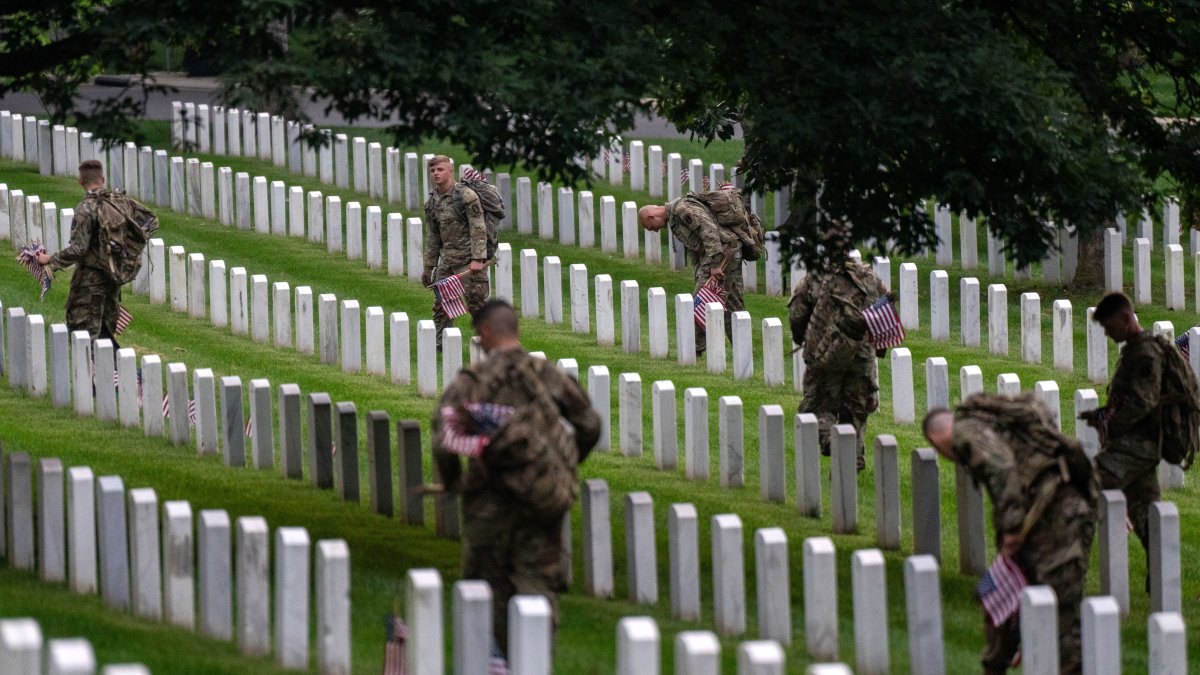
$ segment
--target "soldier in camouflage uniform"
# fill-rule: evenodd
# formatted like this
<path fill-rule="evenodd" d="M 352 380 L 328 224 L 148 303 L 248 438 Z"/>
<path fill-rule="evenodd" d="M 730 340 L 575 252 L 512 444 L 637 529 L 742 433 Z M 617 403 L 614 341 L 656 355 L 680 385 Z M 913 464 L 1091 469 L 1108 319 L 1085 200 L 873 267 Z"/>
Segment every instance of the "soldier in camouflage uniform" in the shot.
<path fill-rule="evenodd" d="M 832 426 L 839 423 L 853 424 L 858 436 L 858 470 L 865 469 L 864 429 L 869 414 L 880 407 L 876 379 L 876 352 L 866 338 L 866 322 L 861 312 L 888 292 L 869 265 L 848 259 L 842 265 L 831 265 L 828 270 L 809 274 L 800 282 L 789 303 L 789 318 L 794 344 L 804 348 L 805 373 L 803 381 L 804 395 L 798 407 L 800 413 L 812 413 L 818 418 L 821 452 L 830 455 L 830 434 Z"/>
<path fill-rule="evenodd" d="M 725 330 L 727 338 L 732 342 L 732 322 L 729 317 L 732 312 L 744 310 L 741 241 L 732 230 L 720 226 L 709 209 L 698 199 L 690 194 L 662 205 L 646 205 L 639 210 L 639 224 L 648 231 L 659 231 L 666 225 L 684 248 L 694 269 L 695 293 L 711 281 L 723 288 L 725 296 Z M 695 330 L 696 355 L 706 352 L 706 333 L 702 330 Z"/>
<path fill-rule="evenodd" d="M 121 286 L 111 282 L 103 270 L 108 260 L 100 251 L 97 229 L 101 226 L 98 211 L 102 203 L 97 197 L 103 193 L 105 180 L 102 165 L 97 160 L 87 160 L 79 166 L 79 181 L 86 193 L 85 198 L 75 207 L 69 245 L 53 255 L 39 254 L 38 262 L 56 272 L 74 265 L 66 306 L 66 323 L 70 331 L 86 330 L 93 340 L 110 339 L 116 346 L 115 333 L 121 295 Z"/>
<path fill-rule="evenodd" d="M 433 420 L 434 456 L 447 490 L 461 493 L 465 530 L 463 577 L 488 581 L 492 589 L 494 637 L 501 652 L 507 651 L 507 615 L 509 599 L 516 594 L 541 594 L 551 602 L 556 626 L 558 621 L 557 594 L 566 590 L 570 554 L 562 548 L 561 530 L 563 518 L 577 493 L 576 465 L 584 460 L 599 438 L 600 420 L 581 385 L 548 361 L 530 356 L 519 343 L 517 314 L 508 303 L 493 298 L 474 315 L 474 327 L 488 356 L 484 361 L 463 369 L 445 390 Z M 469 456 L 467 473 L 463 475 L 459 455 L 445 448 L 447 409 L 457 409 L 469 402 L 482 402 L 513 407 L 516 412 L 493 433 L 492 440 L 477 457 Z"/>
<path fill-rule="evenodd" d="M 1078 673 L 1081 669 L 1081 640 L 1080 609 L 1097 518 L 1098 488 L 1092 467 L 1077 440 L 1059 433 L 1048 410 L 1032 393 L 1025 393 L 1014 398 L 977 394 L 965 401 L 954 414 L 945 409 L 931 410 L 924 420 L 923 433 L 941 455 L 962 465 L 987 491 L 993 503 L 993 521 L 997 550 L 1010 556 L 1023 571 L 1030 585 L 1048 584 L 1057 596 L 1060 666 L 1061 673 Z M 1019 618 L 1015 615 L 996 627 L 985 617 L 986 646 L 981 659 L 985 673 L 1005 673 L 1020 647 Z"/>
<path fill-rule="evenodd" d="M 1094 460 L 1102 489 L 1120 489 L 1126 495 L 1128 516 L 1144 549 L 1149 552 L 1149 509 L 1161 497 L 1157 473 L 1161 454 L 1159 445 L 1160 403 L 1165 354 L 1156 339 L 1138 324 L 1131 302 L 1121 292 L 1104 296 L 1096 307 L 1092 318 L 1104 327 L 1106 335 L 1118 343 L 1124 343 L 1108 391 L 1107 405 L 1102 410 L 1082 416 L 1091 425 L 1104 427 L 1101 451 Z"/>
<path fill-rule="evenodd" d="M 474 190 L 456 182 L 453 177 L 453 168 L 449 158 L 438 154 L 429 160 L 428 167 L 434 187 L 424 207 L 428 229 L 425 238 L 423 283 L 428 286 L 446 277 L 469 271 L 461 280 L 464 290 L 464 302 L 472 314 L 481 307 L 490 293 L 485 268 L 489 260 L 487 230 L 480 198 Z M 443 330 L 453 324 L 435 296 L 433 307 L 433 318 L 437 328 L 436 337 L 437 350 L 441 352 Z"/>

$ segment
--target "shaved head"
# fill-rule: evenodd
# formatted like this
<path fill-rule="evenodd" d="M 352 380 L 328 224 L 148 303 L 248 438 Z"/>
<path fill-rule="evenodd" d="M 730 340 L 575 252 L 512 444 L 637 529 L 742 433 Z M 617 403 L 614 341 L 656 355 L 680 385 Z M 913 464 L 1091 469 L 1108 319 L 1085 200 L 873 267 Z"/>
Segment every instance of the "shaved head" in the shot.
<path fill-rule="evenodd" d="M 928 412 L 923 421 L 922 427 L 924 436 L 939 453 L 950 459 L 956 459 L 952 448 L 954 416 L 952 412 L 945 408 L 934 408 Z"/>

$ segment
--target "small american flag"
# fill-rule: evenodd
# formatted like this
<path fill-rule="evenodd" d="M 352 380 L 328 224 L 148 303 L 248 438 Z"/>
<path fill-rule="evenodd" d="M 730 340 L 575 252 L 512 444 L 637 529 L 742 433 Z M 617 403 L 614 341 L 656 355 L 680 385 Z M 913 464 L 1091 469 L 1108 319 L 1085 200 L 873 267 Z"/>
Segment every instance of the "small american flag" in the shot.
<path fill-rule="evenodd" d="M 465 180 L 482 182 L 486 182 L 485 176 L 479 171 L 468 165 L 464 167 L 462 177 Z"/>
<path fill-rule="evenodd" d="M 1190 343 L 1189 332 L 1185 332 L 1175 340 L 1175 344 L 1185 359 L 1190 359 Z"/>
<path fill-rule="evenodd" d="M 451 320 L 467 313 L 467 308 L 462 300 L 465 290 L 461 283 L 461 278 L 466 272 L 446 277 L 436 282 L 433 287 L 437 301 Z"/>
<path fill-rule="evenodd" d="M 196 404 L 194 399 L 189 399 L 188 405 L 187 416 L 189 426 L 195 426 L 197 421 L 197 413 Z M 170 404 L 168 396 L 164 395 L 163 402 L 163 414 L 164 418 L 170 418 Z"/>
<path fill-rule="evenodd" d="M 680 179 L 681 183 L 688 183 L 690 179 L 690 169 L 686 167 L 681 169 L 680 174 Z"/>
<path fill-rule="evenodd" d="M 407 675 L 406 663 L 405 644 L 407 636 L 406 626 L 400 616 L 390 615 L 385 620 L 387 632 L 387 638 L 385 644 L 385 661 L 382 675 Z"/>
<path fill-rule="evenodd" d="M 114 336 L 119 336 L 127 329 L 133 318 L 130 312 L 122 306 L 119 306 L 117 319 L 114 331 Z"/>
<path fill-rule="evenodd" d="M 887 349 L 901 344 L 905 338 L 905 333 L 898 314 L 889 297 L 885 295 L 880 297 L 874 304 L 862 312 L 867 324 L 867 338 L 875 349 Z"/>
<path fill-rule="evenodd" d="M 18 262 L 26 267 L 42 288 L 40 299 L 44 301 L 44 297 L 50 290 L 53 278 L 49 270 L 44 266 L 38 263 L 37 256 L 47 252 L 41 243 L 36 242 L 32 244 L 22 247 L 17 257 Z"/>
<path fill-rule="evenodd" d="M 490 442 L 493 435 L 515 411 L 515 407 L 498 404 L 469 402 L 463 406 L 469 415 L 471 428 L 468 432 L 463 426 L 469 420 L 460 420 L 457 409 L 452 406 L 442 406 L 441 411 L 443 422 L 443 429 L 441 445 L 446 451 L 472 458 L 479 457 Z"/>
<path fill-rule="evenodd" d="M 710 303 L 716 303 L 725 308 L 724 289 L 712 283 L 706 283 L 699 290 L 694 297 L 694 320 L 697 326 L 702 329 L 706 328 L 707 322 L 707 305 Z"/>
<path fill-rule="evenodd" d="M 1020 603 L 1020 593 L 1028 584 L 1025 575 L 1015 561 L 1003 554 L 998 554 L 993 564 L 984 574 L 978 583 L 976 592 L 992 625 L 998 626 L 1002 624 L 1018 611 Z"/>

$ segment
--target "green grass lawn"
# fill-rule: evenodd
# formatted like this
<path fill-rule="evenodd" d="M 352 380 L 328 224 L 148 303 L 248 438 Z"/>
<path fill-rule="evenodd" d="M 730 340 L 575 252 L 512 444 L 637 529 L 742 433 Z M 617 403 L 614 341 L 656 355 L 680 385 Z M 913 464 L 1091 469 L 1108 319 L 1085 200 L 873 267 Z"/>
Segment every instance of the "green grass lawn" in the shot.
<path fill-rule="evenodd" d="M 355 672 L 377 672 L 382 658 L 382 616 L 390 610 L 408 568 L 434 566 L 451 582 L 458 567 L 458 544 L 435 539 L 430 528 L 413 528 L 368 513 L 366 506 L 340 503 L 333 494 L 280 478 L 277 473 L 227 469 L 217 460 L 93 420 L 76 420 L 72 414 L 5 389 L 0 392 L 0 437 L 7 447 L 125 477 L 127 487 L 155 486 L 161 499 L 189 499 L 195 508 L 225 508 L 233 515 L 264 515 L 272 525 L 306 525 L 314 538 L 344 537 L 351 546 Z M 584 478 L 605 477 L 612 491 L 613 523 L 621 523 L 623 494 L 644 489 L 655 495 L 661 593 L 666 596 L 666 514 L 670 502 L 694 502 L 704 524 L 717 513 L 737 512 L 745 522 L 746 566 L 752 570 L 754 529 L 783 526 L 790 537 L 793 617 L 797 641 L 788 651 L 790 671 L 804 664 L 800 553 L 803 538 L 829 535 L 829 520 L 801 518 L 794 509 L 795 487 L 789 479 L 789 504 L 765 504 L 758 499 L 757 408 L 773 402 L 793 411 L 797 398 L 790 386 L 776 389 L 761 385 L 761 342 L 756 333 L 756 379 L 734 383 L 733 378 L 596 345 L 593 337 L 535 321 L 524 322 L 524 343 L 552 358 L 576 357 L 583 375 L 589 365 L 607 365 L 614 381 L 623 371 L 641 374 L 645 401 L 653 380 L 673 380 L 678 393 L 693 385 L 707 388 L 712 412 L 720 395 L 740 395 L 745 406 L 746 488 L 728 490 L 653 469 L 648 404 L 643 425 L 647 455 L 637 459 L 599 452 L 581 468 Z M 416 396 L 415 386 L 395 387 L 382 378 L 346 374 L 311 357 L 258 344 L 127 294 L 125 302 L 136 318 L 123 345 L 225 374 L 299 384 L 304 392 L 327 391 L 334 401 L 354 400 L 360 413 L 385 409 L 394 419 L 419 418 L 426 433 L 433 402 Z M 944 356 L 950 364 L 952 398 L 957 399 L 956 373 L 962 365 L 980 365 L 989 392 L 999 372 L 1016 372 L 1027 390 L 1036 380 L 1057 380 L 1063 393 L 1064 428 L 1071 433 L 1070 396 L 1084 386 L 1083 312 L 1097 294 L 1074 296 L 1033 283 L 1009 284 L 1010 357 L 997 357 L 958 342 L 958 268 L 951 266 L 951 342 L 929 340 L 927 299 L 921 313 L 926 327 L 910 333 L 906 346 L 913 350 L 918 417 L 924 412 L 925 388 L 921 365 L 928 356 Z M 322 245 L 240 231 L 160 209 L 165 241 L 268 277 L 391 311 L 408 311 L 412 320 L 429 316 L 429 294 L 416 285 L 326 253 Z M 240 659 L 231 645 L 212 645 L 186 633 L 108 612 L 94 599 L 79 600 L 64 589 L 39 585 L 28 575 L 7 571 L 0 575 L 0 602 L 4 615 L 35 615 L 50 635 L 85 634 L 93 638 L 102 661 L 142 659 L 156 672 L 265 672 L 265 663 Z M 557 672 L 611 673 L 615 650 L 615 620 L 624 615 L 649 614 L 657 619 L 663 634 L 665 672 L 670 672 L 670 644 L 678 630 L 711 627 L 712 612 L 707 526 L 701 529 L 704 622 L 692 624 L 671 620 L 665 596 L 654 608 L 581 597 L 581 548 L 576 540 L 575 586 L 563 603 L 563 624 L 555 656 Z M 943 600 L 949 672 L 974 671 L 982 634 L 978 607 L 971 600 L 973 580 L 958 574 L 952 467 L 942 466 L 943 540 Z M 513 249 L 536 248 L 540 255 L 559 255 L 565 267 L 578 262 L 615 280 L 637 279 L 642 289 L 663 285 L 669 294 L 691 291 L 690 274 L 506 232 Z M 842 659 L 853 661 L 848 559 L 852 549 L 873 546 L 873 471 L 869 468 L 859 479 L 860 535 L 838 536 Z M 62 275 L 44 305 L 38 305 L 34 285 L 23 268 L 0 265 L 0 301 L 61 321 L 67 278 Z M 1049 303 L 1066 296 L 1074 302 L 1076 372 L 1062 374 L 1050 368 Z M 1017 297 L 1022 290 L 1039 290 L 1043 299 L 1043 362 L 1039 366 L 1019 362 Z M 1186 516 L 1198 512 L 1194 488 L 1170 494 L 1182 511 L 1185 621 L 1197 622 L 1196 527 Z M 67 179 L 44 179 L 25 166 L 0 161 L 0 181 L 63 206 L 76 203 L 80 191 Z M 916 426 L 891 424 L 890 374 L 885 361 L 880 371 L 883 405 L 868 427 L 868 434 L 893 433 L 899 439 L 901 484 L 908 485 L 908 453 L 922 443 Z M 908 668 L 900 553 L 888 555 L 891 644 L 895 671 Z M 1132 617 L 1123 625 L 1124 665 L 1131 673 L 1145 669 L 1147 597 L 1135 591 Z M 749 294 L 746 303 L 755 319 L 785 315 L 784 299 Z M 1171 317 L 1179 330 L 1197 321 L 1194 312 L 1168 312 L 1157 305 L 1139 309 L 1143 323 Z M 618 598 L 626 598 L 623 527 L 613 531 Z M 222 164 L 281 179 L 285 175 L 259 160 L 222 160 Z M 902 499 L 905 551 L 911 551 L 911 504 L 906 493 Z M 1139 548 L 1132 547 L 1130 578 L 1136 588 L 1145 568 Z M 754 636 L 753 574 L 747 577 L 749 637 Z M 736 641 L 725 640 L 725 668 L 731 672 Z M 933 259 L 918 259 L 924 290 Z M 791 424 L 786 424 L 785 443 L 792 448 Z M 715 447 L 717 426 L 710 421 L 710 437 Z M 986 345 L 986 303 L 981 334 Z M 1096 592 L 1099 579 L 1092 574 L 1090 590 Z M 987 279 L 980 275 L 985 304 Z M 794 476 L 790 450 L 787 476 Z M 715 478 L 717 453 L 710 454 Z M 893 258 L 893 281 L 900 261 Z"/>

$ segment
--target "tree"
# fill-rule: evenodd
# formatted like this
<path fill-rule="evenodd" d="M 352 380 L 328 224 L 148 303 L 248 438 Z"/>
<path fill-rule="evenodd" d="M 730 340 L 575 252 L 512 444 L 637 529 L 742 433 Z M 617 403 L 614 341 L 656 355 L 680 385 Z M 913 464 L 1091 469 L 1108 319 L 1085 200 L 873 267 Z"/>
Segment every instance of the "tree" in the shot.
<path fill-rule="evenodd" d="M 390 129 L 400 143 L 414 143 L 431 136 L 461 143 L 484 165 L 526 164 L 549 176 L 586 179 L 575 158 L 632 126 L 634 114 L 652 109 L 703 139 L 729 137 L 739 124 L 747 145 L 741 168 L 752 190 L 791 189 L 792 209 L 783 233 L 785 249 L 813 262 L 841 250 L 834 240 L 818 246 L 831 222 L 851 223 L 855 239 L 889 242 L 906 253 L 928 246 L 934 237 L 931 219 L 919 205 L 929 198 L 984 219 L 1020 263 L 1037 260 L 1052 242 L 1045 221 L 1069 222 L 1093 239 L 1120 209 L 1133 213 L 1171 193 L 1180 197 L 1186 222 L 1196 222 L 1200 200 L 1200 125 L 1191 117 L 1200 95 L 1200 1 L 1162 3 L 968 0 L 934 3 L 911 0 L 762 0 L 755 3 L 533 0 L 521 3 L 429 0 L 215 0 L 111 0 L 96 8 L 83 0 L 26 1 L 0 13 L 0 91 L 30 87 L 56 91 L 64 115 L 73 108 L 66 94 L 99 62 L 128 64 L 127 70 L 145 73 L 145 54 L 132 46 L 151 38 L 192 45 L 221 42 L 227 99 L 295 115 L 301 97 L 319 98 L 348 118 L 400 118 Z M 286 50 L 268 27 L 281 19 L 291 23 Z M 118 124 L 120 115 L 91 113 L 90 122 Z"/>

